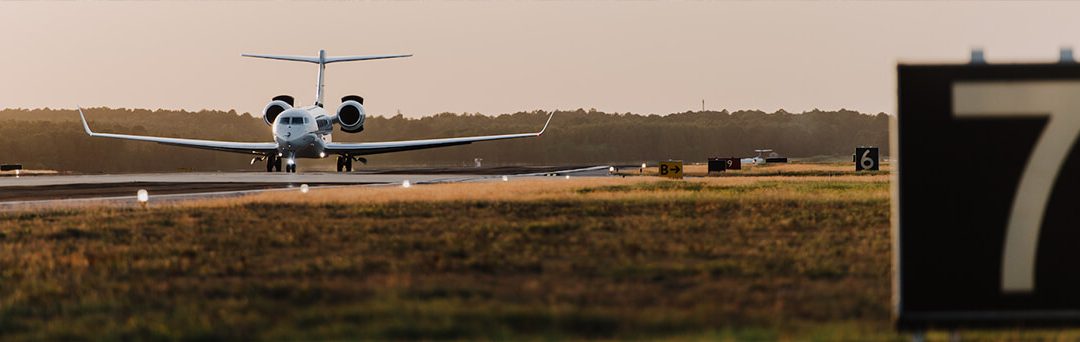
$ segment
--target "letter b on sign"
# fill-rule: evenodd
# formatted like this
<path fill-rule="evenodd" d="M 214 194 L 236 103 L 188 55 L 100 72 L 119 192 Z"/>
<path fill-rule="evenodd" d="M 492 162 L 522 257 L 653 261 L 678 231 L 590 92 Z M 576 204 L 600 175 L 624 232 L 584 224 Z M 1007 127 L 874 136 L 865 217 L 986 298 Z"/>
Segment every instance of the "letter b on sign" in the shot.
<path fill-rule="evenodd" d="M 680 179 L 683 178 L 683 165 L 682 161 L 664 161 L 659 163 L 659 175 L 664 177 Z"/>

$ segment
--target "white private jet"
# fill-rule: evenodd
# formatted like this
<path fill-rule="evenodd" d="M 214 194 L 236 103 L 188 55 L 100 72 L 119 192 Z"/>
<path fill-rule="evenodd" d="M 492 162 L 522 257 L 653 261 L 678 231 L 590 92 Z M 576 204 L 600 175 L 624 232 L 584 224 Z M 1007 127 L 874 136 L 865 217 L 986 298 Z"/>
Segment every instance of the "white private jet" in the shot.
<path fill-rule="evenodd" d="M 766 163 L 766 158 L 770 158 L 779 157 L 779 155 L 770 149 L 758 149 L 754 151 L 758 154 L 754 157 L 746 158 L 741 158 L 741 163 L 747 165 L 762 165 Z M 770 153 L 766 156 L 766 153 Z"/>
<path fill-rule="evenodd" d="M 384 55 L 328 57 L 323 49 L 317 57 L 242 54 L 241 56 L 312 63 L 319 64 L 318 81 L 314 105 L 293 108 L 294 97 L 284 95 L 275 97 L 264 107 L 263 114 L 265 123 L 271 126 L 275 142 L 233 142 L 103 133 L 96 133 L 91 130 L 81 109 L 79 111 L 85 131 L 89 136 L 154 142 L 170 145 L 256 155 L 250 162 L 266 160 L 266 172 L 281 171 L 283 158 L 286 164 L 285 171 L 296 173 L 296 158 L 323 158 L 329 155 L 338 155 L 337 171 L 351 171 L 353 160 L 366 163 L 366 159 L 359 157 L 365 155 L 461 145 L 482 141 L 537 137 L 543 134 L 554 114 L 553 110 L 540 132 L 512 134 L 416 140 L 383 142 L 349 143 L 332 143 L 331 134 L 335 123 L 339 124 L 343 132 L 358 133 L 364 130 L 365 114 L 362 97 L 353 95 L 343 97 L 335 114 L 331 115 L 324 109 L 324 66 L 331 63 L 409 57 L 413 55 Z"/>

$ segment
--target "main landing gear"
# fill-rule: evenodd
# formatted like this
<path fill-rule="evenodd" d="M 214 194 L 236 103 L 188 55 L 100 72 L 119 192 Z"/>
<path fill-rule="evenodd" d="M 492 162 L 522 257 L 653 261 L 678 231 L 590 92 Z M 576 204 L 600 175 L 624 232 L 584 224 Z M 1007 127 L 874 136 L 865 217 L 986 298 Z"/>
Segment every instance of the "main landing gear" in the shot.
<path fill-rule="evenodd" d="M 267 156 L 266 161 L 266 171 L 269 172 L 276 172 L 274 171 L 281 172 L 282 162 L 281 158 L 276 155 L 272 154 Z"/>
<path fill-rule="evenodd" d="M 338 156 L 337 161 L 337 171 L 340 172 L 344 171 L 347 172 L 352 172 L 352 158 L 348 156 Z"/>

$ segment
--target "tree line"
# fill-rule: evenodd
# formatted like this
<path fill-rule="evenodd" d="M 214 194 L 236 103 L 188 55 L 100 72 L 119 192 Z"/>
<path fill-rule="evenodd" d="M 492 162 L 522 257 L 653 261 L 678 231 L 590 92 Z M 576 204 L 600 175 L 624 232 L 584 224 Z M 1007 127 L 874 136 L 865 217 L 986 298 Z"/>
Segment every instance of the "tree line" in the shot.
<path fill-rule="evenodd" d="M 623 163 L 676 159 L 692 162 L 704 161 L 709 157 L 751 157 L 755 149 L 770 148 L 787 157 L 847 156 L 859 145 L 877 146 L 888 152 L 888 115 L 882 113 L 870 115 L 848 110 L 828 111 L 815 110 L 801 113 L 751 111 L 698 111 L 659 115 L 621 114 L 580 109 L 572 111 L 558 111 L 546 133 L 540 138 L 492 142 L 427 150 L 366 156 L 373 166 L 410 165 L 451 166 L 472 164 L 474 158 L 482 158 L 486 166 L 519 164 L 552 165 Z M 250 156 L 169 146 L 152 143 L 89 137 L 84 133 L 76 110 L 46 109 L 0 109 L 0 144 L 7 147 L 0 163 L 22 163 L 27 168 L 64 170 L 82 172 L 138 172 L 169 171 L 260 170 L 263 166 L 258 162 L 250 166 Z M 262 142 L 272 141 L 270 130 L 259 116 L 243 113 L 209 110 L 197 111 L 90 108 L 84 110 L 94 132 L 102 132 L 219 140 Z M 540 129 L 547 118 L 547 112 L 534 111 L 495 115 L 443 113 L 419 118 L 408 118 L 401 115 L 368 117 L 363 133 L 353 134 L 336 131 L 332 139 L 339 142 L 384 141 L 511 133 L 534 132 Z M 333 169 L 335 161 L 329 158 L 321 161 L 300 160 L 301 168 Z"/>

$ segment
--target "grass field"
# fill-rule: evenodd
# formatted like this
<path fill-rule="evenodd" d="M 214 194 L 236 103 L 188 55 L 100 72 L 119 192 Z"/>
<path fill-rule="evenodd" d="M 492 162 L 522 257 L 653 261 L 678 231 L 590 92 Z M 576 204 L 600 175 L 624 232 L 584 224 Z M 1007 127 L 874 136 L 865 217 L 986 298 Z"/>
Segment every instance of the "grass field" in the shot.
<path fill-rule="evenodd" d="M 277 192 L 236 199 L 214 200 L 138 209 L 96 208 L 0 213 L 0 339 L 417 339 L 777 339 L 898 339 L 890 324 L 889 201 L 887 173 L 834 175 L 722 177 L 669 181 L 652 177 L 548 179 L 422 186 L 316 189 L 307 194 Z"/>

